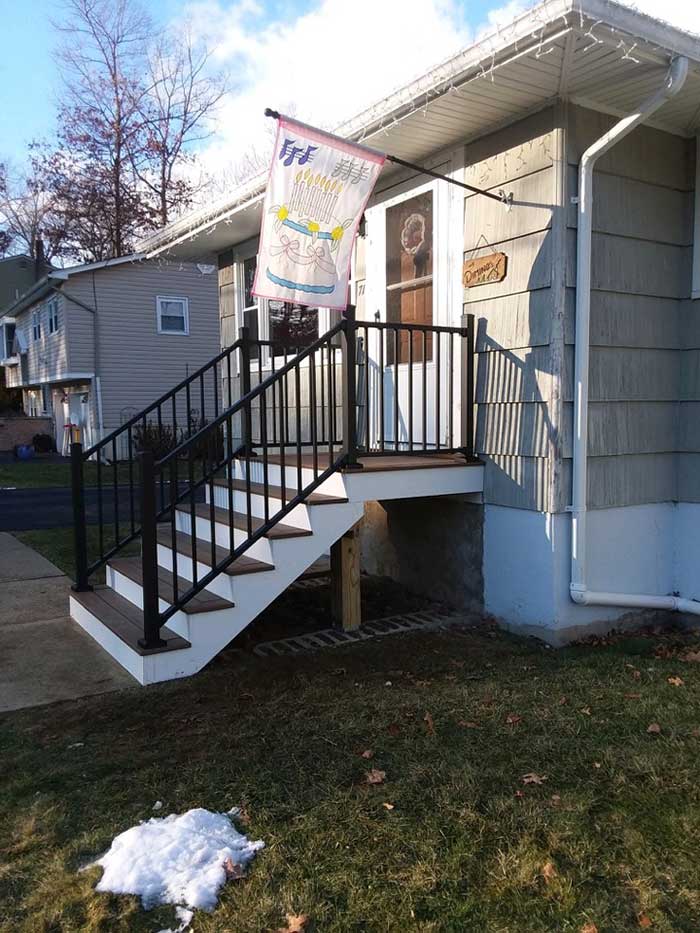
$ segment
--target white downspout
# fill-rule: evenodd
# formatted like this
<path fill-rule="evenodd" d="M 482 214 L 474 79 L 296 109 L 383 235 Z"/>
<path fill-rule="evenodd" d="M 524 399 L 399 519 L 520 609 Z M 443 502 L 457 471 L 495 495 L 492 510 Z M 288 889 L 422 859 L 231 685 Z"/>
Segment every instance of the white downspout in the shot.
<path fill-rule="evenodd" d="M 640 105 L 637 111 L 622 119 L 587 149 L 581 157 L 579 172 L 575 344 L 575 376 L 573 462 L 571 571 L 570 595 L 573 601 L 582 605 L 602 605 L 635 608 L 667 609 L 700 614 L 700 602 L 669 596 L 596 592 L 588 589 L 586 583 L 587 477 L 591 272 L 593 189 L 593 173 L 597 160 L 682 89 L 688 73 L 688 59 L 679 56 L 672 63 L 661 88 Z"/>

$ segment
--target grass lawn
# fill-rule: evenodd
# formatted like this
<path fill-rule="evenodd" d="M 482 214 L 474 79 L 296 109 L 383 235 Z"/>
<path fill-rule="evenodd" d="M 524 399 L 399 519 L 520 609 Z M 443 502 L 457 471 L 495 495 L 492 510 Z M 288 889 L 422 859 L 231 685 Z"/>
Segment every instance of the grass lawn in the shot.
<path fill-rule="evenodd" d="M 74 580 L 75 573 L 73 527 L 62 528 L 21 531 L 12 533 L 22 542 L 39 552 Z M 89 560 L 94 559 L 98 552 L 99 537 L 97 525 L 87 525 L 87 543 Z M 122 549 L 119 556 L 130 556 L 140 553 L 140 540 L 136 540 Z M 114 532 L 109 526 L 104 529 L 104 547 L 111 547 L 114 541 Z M 103 583 L 105 578 L 103 567 L 91 577 L 91 583 Z"/>
<path fill-rule="evenodd" d="M 0 487 L 29 488 L 42 488 L 67 487 L 71 485 L 70 463 L 60 461 L 36 460 L 27 462 L 0 463 Z M 97 484 L 97 470 L 95 462 L 87 462 L 84 467 L 85 484 L 92 486 Z M 129 468 L 127 463 L 117 464 L 117 475 L 119 484 L 127 484 L 129 480 Z M 102 466 L 102 483 L 109 485 L 113 483 L 114 471 L 113 466 Z M 138 469 L 134 467 L 134 482 L 138 480 Z"/>
<path fill-rule="evenodd" d="M 220 811 L 241 805 L 247 834 L 266 843 L 246 879 L 228 883 L 213 914 L 195 914 L 196 933 L 258 933 L 283 927 L 285 912 L 309 915 L 308 931 L 579 931 L 697 931 L 700 927 L 700 663 L 682 657 L 700 643 L 694 636 L 638 637 L 556 651 L 483 628 L 387 638 L 295 659 L 262 659 L 229 649 L 203 674 L 186 681 L 3 716 L 0 720 L 0 922 L 1 933 L 152 932 L 174 925 L 172 907 L 144 913 L 135 898 L 94 893 L 100 869 L 77 870 L 107 848 L 114 835 L 153 815 L 153 803 L 162 800 L 164 814 L 201 806 Z M 381 783 L 367 784 L 366 773 L 372 768 L 385 773 Z"/>

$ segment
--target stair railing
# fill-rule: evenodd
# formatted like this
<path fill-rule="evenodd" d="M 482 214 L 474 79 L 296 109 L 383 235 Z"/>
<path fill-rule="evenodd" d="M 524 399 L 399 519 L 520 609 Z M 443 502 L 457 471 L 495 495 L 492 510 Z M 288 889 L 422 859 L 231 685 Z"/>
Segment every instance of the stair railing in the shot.
<path fill-rule="evenodd" d="M 356 465 L 354 407 L 354 308 L 332 329 L 252 388 L 245 373 L 249 361 L 243 349 L 242 388 L 248 390 L 227 410 L 157 461 L 148 450 L 141 453 L 144 627 L 143 648 L 155 648 L 163 644 L 159 629 L 175 614 L 256 543 L 339 468 Z M 334 400 L 337 392 L 334 341 L 341 336 L 342 374 L 342 434 L 337 430 L 337 406 L 329 404 L 319 410 L 316 404 L 324 379 L 326 398 Z M 159 608 L 158 551 L 159 542 L 170 549 L 170 564 L 160 561 L 171 573 L 173 592 L 164 611 Z M 178 562 L 178 534 L 183 530 L 189 531 L 190 585 L 180 591 L 182 575 Z M 167 515 L 160 515 L 153 505 L 153 490 L 166 479 L 172 495 Z M 215 506 L 216 478 L 226 476 L 225 509 Z M 194 463 L 198 449 L 207 451 L 198 483 L 194 479 Z M 234 482 L 245 496 L 245 512 L 235 512 Z M 280 486 L 271 490 L 270 465 L 279 466 Z M 194 492 L 199 484 L 208 488 L 208 504 L 198 502 Z M 253 496 L 262 496 L 262 516 L 255 518 L 251 509 Z M 181 492 L 180 471 L 185 469 L 187 488 Z M 208 528 L 208 540 L 199 536 L 198 527 Z M 159 535 L 157 525 L 159 517 L 167 520 Z M 244 331 L 240 337 L 244 347 L 249 342 Z M 287 456 L 291 446 L 295 453 L 293 460 Z M 201 573 L 200 563 L 211 569 Z M 308 465 L 310 479 L 303 476 Z"/>
<path fill-rule="evenodd" d="M 159 457 L 199 430 L 234 403 L 235 355 L 242 347 L 237 340 L 119 427 L 86 449 L 79 441 L 71 445 L 71 475 L 75 556 L 76 568 L 74 589 L 78 591 L 91 589 L 90 578 L 95 572 L 140 535 L 142 507 L 137 456 L 140 449 L 149 448 Z M 169 497 L 165 483 L 161 482 L 157 495 L 162 510 Z M 93 472 L 94 485 L 85 485 L 85 474 L 88 469 Z M 88 541 L 88 511 L 91 519 L 91 528 Z"/>

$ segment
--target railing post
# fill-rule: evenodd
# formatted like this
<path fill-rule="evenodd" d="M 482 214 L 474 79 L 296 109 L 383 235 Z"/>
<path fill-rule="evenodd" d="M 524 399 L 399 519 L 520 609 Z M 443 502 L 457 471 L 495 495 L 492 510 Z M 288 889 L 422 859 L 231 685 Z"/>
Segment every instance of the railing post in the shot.
<path fill-rule="evenodd" d="M 140 646 L 147 649 L 165 646 L 165 642 L 160 637 L 160 626 L 158 592 L 157 534 L 154 457 L 152 450 L 142 450 L 138 455 L 140 467 L 140 497 L 142 540 L 142 580 L 144 636 L 138 640 Z"/>
<path fill-rule="evenodd" d="M 356 310 L 354 305 L 348 305 L 343 313 L 344 323 L 342 346 L 343 383 L 344 387 L 342 401 L 343 451 L 345 455 L 345 469 L 356 470 L 362 469 L 362 464 L 358 461 L 357 450 L 357 417 L 356 394 L 356 338 L 355 315 Z M 331 410 L 331 418 L 335 419 L 335 412 Z"/>
<path fill-rule="evenodd" d="M 75 566 L 75 582 L 72 587 L 75 592 L 89 591 L 93 588 L 89 583 L 87 568 L 87 532 L 85 502 L 85 492 L 83 468 L 83 445 L 79 442 L 71 444 L 71 479 L 73 514 Z"/>
<path fill-rule="evenodd" d="M 461 361 L 461 409 L 462 431 L 462 451 L 465 457 L 470 460 L 474 458 L 474 365 L 475 361 L 474 332 L 474 314 L 463 314 L 461 321 L 463 332 L 461 343 L 462 348 Z"/>
<path fill-rule="evenodd" d="M 250 328 L 246 325 L 239 328 L 239 339 L 241 343 L 240 354 L 240 398 L 249 394 L 251 390 L 251 341 Z M 244 406 L 241 411 L 241 422 L 243 449 L 244 455 L 253 456 L 252 443 L 252 406 Z"/>

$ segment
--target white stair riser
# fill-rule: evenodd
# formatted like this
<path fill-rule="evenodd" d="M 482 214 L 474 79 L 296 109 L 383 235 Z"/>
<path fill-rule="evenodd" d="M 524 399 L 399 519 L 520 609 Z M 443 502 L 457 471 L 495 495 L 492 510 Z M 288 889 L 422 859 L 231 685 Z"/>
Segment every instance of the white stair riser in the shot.
<path fill-rule="evenodd" d="M 283 522 L 301 528 L 308 529 L 310 526 L 307 506 L 301 503 L 285 516 Z M 265 518 L 265 503 L 264 496 L 260 494 L 250 494 L 251 515 L 261 518 Z M 247 514 L 248 510 L 248 503 L 246 491 L 234 490 L 234 511 Z M 229 508 L 228 493 L 226 487 L 216 486 L 214 492 L 214 503 L 219 507 L 225 509 Z M 268 500 L 268 516 L 273 519 L 282 506 L 282 499 L 270 496 Z M 209 502 L 209 494 L 207 489 L 207 502 Z M 289 498 L 285 501 L 289 503 Z"/>
<path fill-rule="evenodd" d="M 268 563 L 272 563 L 270 543 L 267 538 L 263 537 L 250 546 L 246 552 L 247 556 Z M 228 551 L 230 547 L 230 530 L 229 525 L 215 520 L 214 525 L 216 543 Z M 211 542 L 211 532 L 212 526 L 209 518 L 204 518 L 197 515 L 195 519 L 196 538 L 207 542 Z M 177 511 L 176 516 L 176 528 L 181 531 L 191 535 L 191 516 L 187 513 Z M 234 546 L 236 547 L 248 540 L 247 530 L 239 529 L 234 529 Z"/>
<path fill-rule="evenodd" d="M 141 585 L 118 571 L 108 566 L 106 577 L 107 585 L 138 608 L 143 609 L 143 590 Z M 185 613 L 178 612 L 168 620 L 167 627 L 189 640 L 188 635 L 184 634 L 184 630 L 187 617 Z M 159 595 L 159 611 L 165 611 L 171 605 Z"/>
<path fill-rule="evenodd" d="M 71 618 L 76 622 L 95 640 L 124 668 L 141 684 L 145 684 L 144 658 L 130 648 L 87 609 L 71 595 L 69 602 Z"/>
<path fill-rule="evenodd" d="M 329 495 L 343 497 L 345 496 L 345 488 L 342 473 L 334 473 L 315 490 Z M 298 472 L 296 466 L 285 465 L 286 489 L 294 492 L 298 490 Z M 271 463 L 268 467 L 268 483 L 272 485 L 281 486 L 282 469 L 280 465 Z M 263 482 L 262 464 L 251 461 L 251 479 L 255 482 Z M 303 467 L 301 471 L 302 488 L 305 488 L 314 481 L 314 473 L 311 468 Z M 245 478 L 245 462 L 237 461 L 235 474 L 237 478 Z M 319 459 L 319 474 L 327 468 L 327 460 Z"/>

